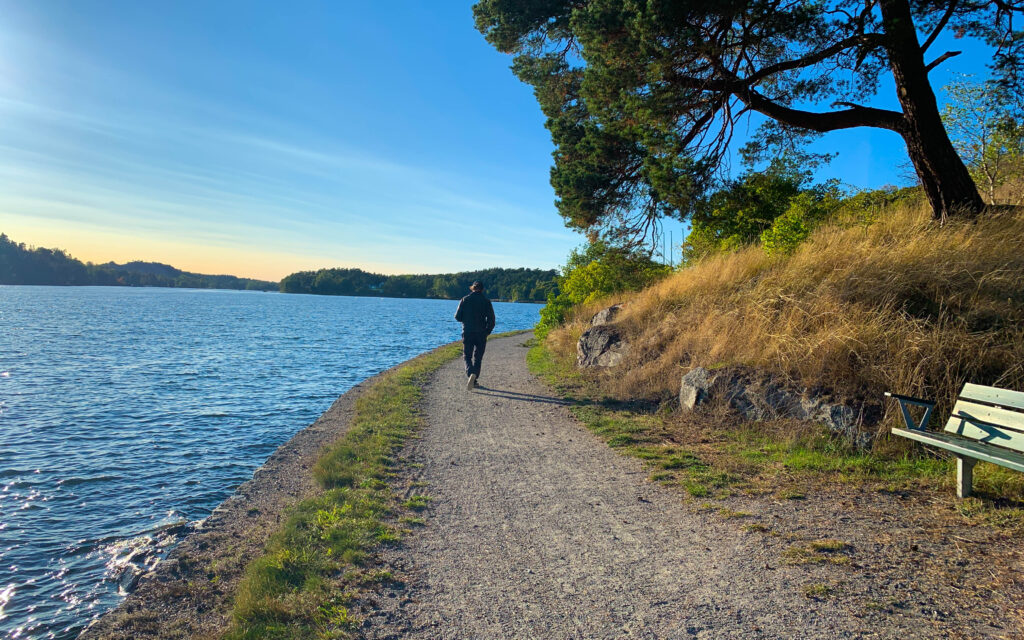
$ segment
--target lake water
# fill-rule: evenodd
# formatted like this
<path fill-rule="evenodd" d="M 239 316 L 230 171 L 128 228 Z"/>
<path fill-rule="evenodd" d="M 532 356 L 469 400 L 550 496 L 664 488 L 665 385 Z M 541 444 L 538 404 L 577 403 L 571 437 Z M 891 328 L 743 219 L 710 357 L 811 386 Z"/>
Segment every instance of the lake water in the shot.
<path fill-rule="evenodd" d="M 206 517 L 281 444 L 318 417 L 342 393 L 364 379 L 424 351 L 459 338 L 454 301 L 334 297 L 227 291 L 85 287 L 0 287 L 0 636 L 15 638 L 74 638 L 90 620 L 116 605 L 139 573 L 160 559 L 186 527 L 174 526 Z M 495 303 L 499 331 L 529 328 L 539 320 L 538 305 Z"/>

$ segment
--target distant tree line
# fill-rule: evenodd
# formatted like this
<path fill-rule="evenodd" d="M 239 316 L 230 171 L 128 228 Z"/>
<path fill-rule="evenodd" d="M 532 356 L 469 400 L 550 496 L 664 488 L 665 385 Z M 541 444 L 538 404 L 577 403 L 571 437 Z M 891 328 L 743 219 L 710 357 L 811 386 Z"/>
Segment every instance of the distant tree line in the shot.
<path fill-rule="evenodd" d="M 454 299 L 460 298 L 468 293 L 468 287 L 475 279 L 484 282 L 489 297 L 502 300 L 542 302 L 546 300 L 549 293 L 557 290 L 556 279 L 558 271 L 521 268 L 512 269 L 496 268 L 450 274 L 428 275 L 385 275 L 369 273 L 359 269 L 332 268 L 294 273 L 281 280 L 280 292 L 327 295 Z"/>
<path fill-rule="evenodd" d="M 120 265 L 112 262 L 103 264 L 84 263 L 72 257 L 62 250 L 27 246 L 23 243 L 17 243 L 0 233 L 0 284 L 15 285 L 85 285 L 225 289 L 270 291 L 278 289 L 278 283 L 226 275 L 208 275 L 186 272 L 165 264 L 135 261 Z"/>

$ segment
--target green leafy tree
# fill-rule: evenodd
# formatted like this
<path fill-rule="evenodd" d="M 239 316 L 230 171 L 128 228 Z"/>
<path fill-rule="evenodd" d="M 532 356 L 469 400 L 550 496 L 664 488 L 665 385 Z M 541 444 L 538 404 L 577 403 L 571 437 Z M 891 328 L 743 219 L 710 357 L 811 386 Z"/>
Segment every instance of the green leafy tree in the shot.
<path fill-rule="evenodd" d="M 760 238 L 762 246 L 769 255 L 790 252 L 810 236 L 811 232 L 829 218 L 839 207 L 841 203 L 836 190 L 820 190 L 818 191 L 804 191 L 791 199 L 785 212 L 773 221 L 771 227 L 762 232 Z"/>
<path fill-rule="evenodd" d="M 766 229 L 770 228 L 776 219 L 785 213 L 791 200 L 800 192 L 804 177 L 790 172 L 768 171 L 748 173 L 736 180 L 728 182 L 724 188 L 714 193 L 695 209 L 691 219 L 691 230 L 682 247 L 683 263 L 691 263 L 706 255 L 722 251 L 729 251 L 756 241 Z"/>
<path fill-rule="evenodd" d="M 858 127 L 886 128 L 902 138 L 936 217 L 980 212 L 985 205 L 944 128 L 928 73 L 958 51 L 931 51 L 945 31 L 976 38 L 991 46 L 993 74 L 1007 91 L 1021 96 L 1020 74 L 1024 64 L 1024 34 L 1012 21 L 1024 11 L 1024 0 L 640 0 L 481 0 L 473 7 L 477 27 L 499 51 L 514 54 L 513 72 L 533 86 L 556 147 L 551 176 L 560 212 L 570 227 L 629 237 L 649 232 L 661 216 L 685 218 L 700 195 L 712 190 L 738 124 L 747 114 L 760 113 L 772 123 L 760 140 Z M 865 104 L 887 80 L 893 82 L 899 110 L 875 108 Z"/>
<path fill-rule="evenodd" d="M 477 279 L 486 283 L 488 295 L 496 299 L 543 302 L 554 285 L 556 270 L 494 268 L 453 274 L 417 275 L 385 275 L 366 272 L 359 269 L 346 269 L 335 268 L 293 273 L 283 278 L 280 284 L 280 291 L 287 293 L 307 293 L 325 295 L 368 296 L 456 299 L 466 295 L 470 284 Z M 527 291 L 531 292 L 528 298 L 523 293 Z"/>
<path fill-rule="evenodd" d="M 546 306 L 540 311 L 541 319 L 537 328 L 540 337 L 564 322 L 567 314 L 574 306 L 588 303 L 619 292 L 639 290 L 672 272 L 669 266 L 653 261 L 647 253 L 627 248 L 613 246 L 599 240 L 572 251 L 558 281 L 558 292 L 549 292 Z"/>
<path fill-rule="evenodd" d="M 1015 181 L 1016 201 L 1012 204 L 1020 204 L 1021 192 L 1020 175 L 1024 167 L 1024 125 L 1021 121 L 1024 116 L 1016 103 L 1006 93 L 988 84 L 973 82 L 968 75 L 944 88 L 950 99 L 941 114 L 955 146 L 990 204 L 996 204 L 998 188 Z"/>

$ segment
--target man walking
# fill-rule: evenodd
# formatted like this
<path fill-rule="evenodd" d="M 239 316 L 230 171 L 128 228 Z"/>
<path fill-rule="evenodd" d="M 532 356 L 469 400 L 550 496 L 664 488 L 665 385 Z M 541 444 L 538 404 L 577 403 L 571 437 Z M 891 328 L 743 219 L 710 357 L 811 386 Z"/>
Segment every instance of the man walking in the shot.
<path fill-rule="evenodd" d="M 483 293 L 483 284 L 479 281 L 474 281 L 470 287 L 471 293 L 461 299 L 454 318 L 463 324 L 464 357 L 468 379 L 467 384 L 467 389 L 472 389 L 477 386 L 477 381 L 480 374 L 482 358 L 485 350 L 487 337 L 495 327 L 495 315 L 491 301 Z"/>

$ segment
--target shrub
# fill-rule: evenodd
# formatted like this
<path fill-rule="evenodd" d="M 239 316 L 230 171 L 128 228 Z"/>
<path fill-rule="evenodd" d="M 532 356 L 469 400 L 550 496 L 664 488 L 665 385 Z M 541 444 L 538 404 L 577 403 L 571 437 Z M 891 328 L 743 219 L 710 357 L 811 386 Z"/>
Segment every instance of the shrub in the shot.
<path fill-rule="evenodd" d="M 761 245 L 769 255 L 777 253 L 790 253 L 810 235 L 812 231 L 825 221 L 838 206 L 839 202 L 834 193 L 819 194 L 812 191 L 805 191 L 792 198 L 785 213 L 774 220 L 771 227 L 761 234 Z"/>
<path fill-rule="evenodd" d="M 549 293 L 547 305 L 541 310 L 541 319 L 537 326 L 538 336 L 543 337 L 552 329 L 562 324 L 573 307 L 582 304 L 587 304 L 608 296 L 625 291 L 635 291 L 655 282 L 671 272 L 671 268 L 652 260 L 649 255 L 636 251 L 612 246 L 600 241 L 595 241 L 584 247 L 575 250 L 571 253 L 558 281 L 559 293 Z"/>

